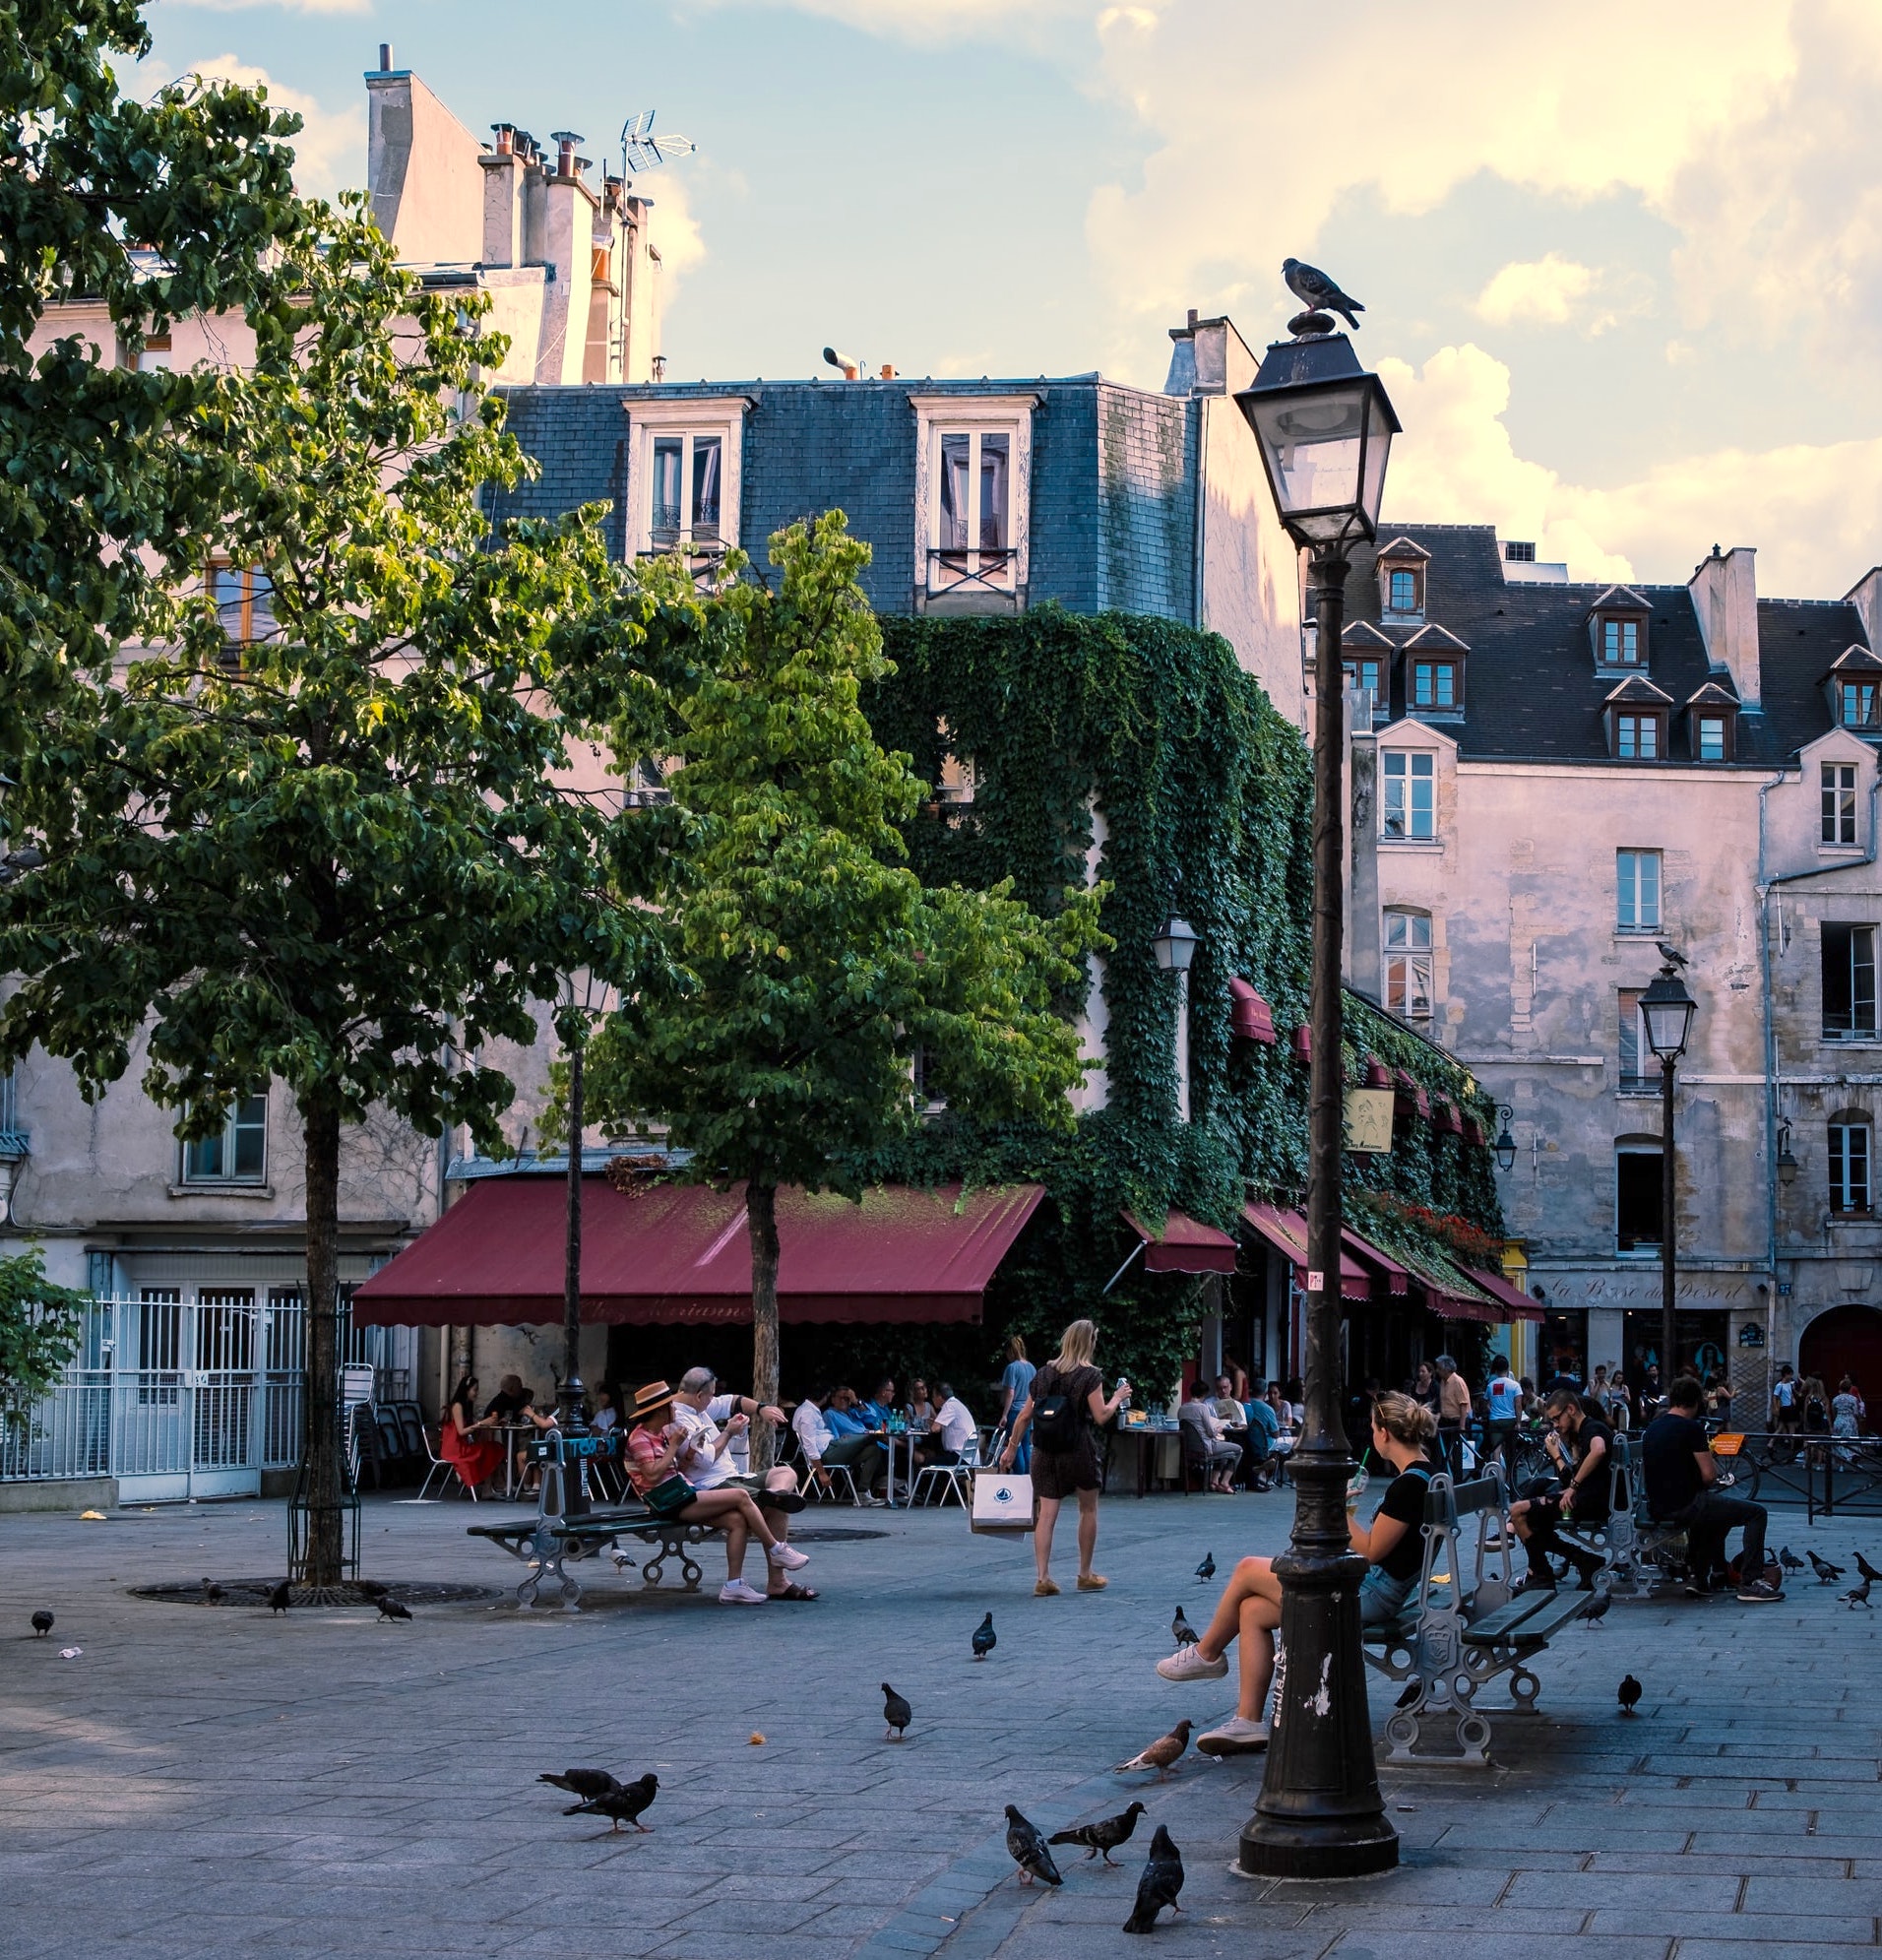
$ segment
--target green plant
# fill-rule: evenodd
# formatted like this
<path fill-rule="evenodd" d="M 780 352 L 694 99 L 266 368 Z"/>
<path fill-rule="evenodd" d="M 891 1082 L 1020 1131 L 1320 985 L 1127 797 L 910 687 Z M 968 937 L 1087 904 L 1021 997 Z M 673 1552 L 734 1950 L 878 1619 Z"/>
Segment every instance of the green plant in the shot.
<path fill-rule="evenodd" d="M 91 1296 L 46 1281 L 42 1253 L 36 1247 L 25 1253 L 0 1258 L 0 1424 L 23 1425 L 30 1422 L 31 1405 L 51 1388 L 78 1350 L 83 1314 Z"/>

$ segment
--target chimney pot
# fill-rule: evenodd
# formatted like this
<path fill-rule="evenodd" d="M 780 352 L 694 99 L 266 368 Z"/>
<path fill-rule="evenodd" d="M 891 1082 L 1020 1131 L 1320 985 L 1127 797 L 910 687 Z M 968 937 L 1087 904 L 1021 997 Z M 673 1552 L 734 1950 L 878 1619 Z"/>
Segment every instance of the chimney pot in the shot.
<path fill-rule="evenodd" d="M 1197 326 L 1199 314 L 1198 309 L 1192 307 L 1187 310 L 1187 330 L 1193 334 Z"/>
<path fill-rule="evenodd" d="M 394 64 L 393 59 L 394 48 L 391 42 L 379 43 L 379 68 L 382 73 L 389 73 L 393 71 Z"/>

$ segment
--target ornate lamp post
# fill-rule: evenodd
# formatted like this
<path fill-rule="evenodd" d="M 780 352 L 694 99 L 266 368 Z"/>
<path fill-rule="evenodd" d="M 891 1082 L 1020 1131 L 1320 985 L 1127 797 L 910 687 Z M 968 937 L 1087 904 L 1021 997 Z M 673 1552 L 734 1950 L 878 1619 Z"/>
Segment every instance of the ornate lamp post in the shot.
<path fill-rule="evenodd" d="M 1675 1374 L 1675 1309 L 1676 1280 L 1674 1082 L 1676 1066 L 1685 1049 L 1698 1004 L 1685 987 L 1676 971 L 1685 961 L 1672 953 L 1639 1000 L 1650 1045 L 1662 1066 L 1662 1393 L 1668 1391 Z"/>
<path fill-rule="evenodd" d="M 1352 1469 L 1340 1407 L 1342 1171 L 1344 1113 L 1342 1067 L 1344 703 L 1341 636 L 1349 550 L 1375 537 L 1390 441 L 1401 426 L 1379 380 L 1361 369 L 1349 342 L 1325 314 L 1306 313 L 1289 323 L 1295 340 L 1270 346 L 1253 385 L 1235 398 L 1255 433 L 1281 520 L 1299 548 L 1308 551 L 1317 624 L 1310 1081 L 1309 1251 L 1304 1437 L 1289 1463 L 1298 1495 L 1290 1549 L 1275 1565 L 1283 1584 L 1282 1634 L 1287 1660 L 1259 1801 L 1240 1837 L 1239 1867 L 1251 1875 L 1331 1878 L 1379 1871 L 1398 1864 L 1398 1836 L 1385 1814 L 1375 1769 L 1356 1594 L 1365 1563 L 1350 1549 L 1345 1489 Z"/>

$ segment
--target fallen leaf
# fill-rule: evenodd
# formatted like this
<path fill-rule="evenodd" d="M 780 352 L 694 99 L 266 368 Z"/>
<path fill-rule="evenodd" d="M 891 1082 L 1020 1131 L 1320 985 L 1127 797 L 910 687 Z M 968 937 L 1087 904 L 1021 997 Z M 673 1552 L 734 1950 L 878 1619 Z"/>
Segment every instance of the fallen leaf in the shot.
<path fill-rule="evenodd" d="M 762 1733 L 752 1732 L 749 1739 L 750 1744 L 754 1746 L 764 1745 L 767 1739 Z"/>

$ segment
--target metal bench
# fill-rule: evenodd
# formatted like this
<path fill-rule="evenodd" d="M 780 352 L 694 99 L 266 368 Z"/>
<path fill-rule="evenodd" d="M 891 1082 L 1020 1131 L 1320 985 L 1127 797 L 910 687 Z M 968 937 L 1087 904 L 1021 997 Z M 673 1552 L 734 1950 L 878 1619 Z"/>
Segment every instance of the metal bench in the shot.
<path fill-rule="evenodd" d="M 1506 1492 L 1500 1469 L 1492 1464 L 1487 1474 L 1457 1485 L 1443 1472 L 1432 1476 L 1425 1503 L 1422 1561 L 1416 1590 L 1397 1620 L 1365 1628 L 1366 1658 L 1373 1667 L 1411 1689 L 1385 1724 L 1391 1761 L 1489 1767 L 1490 1721 L 1475 1700 L 1486 1683 L 1506 1674 L 1515 1714 L 1533 1714 L 1540 1683 L 1531 1665 L 1560 1630 L 1586 1613 L 1600 1595 L 1594 1592 L 1515 1593 L 1512 1583 Z"/>
<path fill-rule="evenodd" d="M 1644 1505 L 1644 1494 L 1637 1486 L 1633 1445 L 1628 1437 L 1617 1435 L 1609 1449 L 1609 1515 L 1603 1523 L 1591 1525 L 1566 1524 L 1559 1535 L 1600 1555 L 1602 1560 L 1601 1584 L 1635 1597 L 1645 1597 L 1651 1588 L 1643 1545 L 1642 1512 L 1637 1516 L 1636 1503 Z M 1669 1529 L 1647 1522 L 1647 1531 L 1664 1538 Z M 1683 1541 L 1683 1530 L 1672 1529 Z"/>

